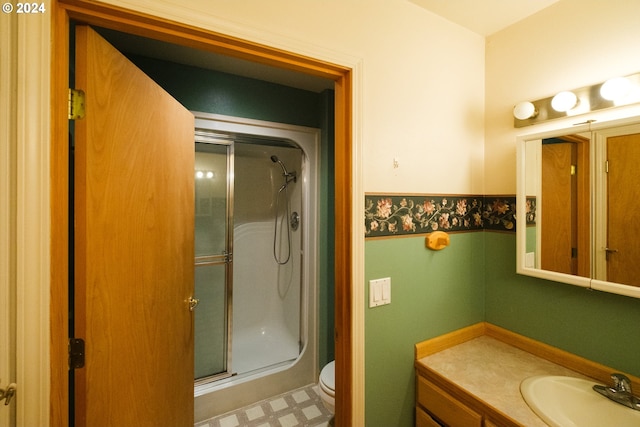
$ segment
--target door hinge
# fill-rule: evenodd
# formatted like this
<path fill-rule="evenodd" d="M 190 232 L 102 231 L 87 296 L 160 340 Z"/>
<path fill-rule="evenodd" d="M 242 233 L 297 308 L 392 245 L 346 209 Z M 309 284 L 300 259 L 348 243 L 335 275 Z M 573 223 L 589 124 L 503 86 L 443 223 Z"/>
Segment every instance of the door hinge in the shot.
<path fill-rule="evenodd" d="M 572 176 L 576 175 L 577 171 L 577 166 L 575 165 L 571 165 L 570 168 L 570 175 Z"/>
<path fill-rule="evenodd" d="M 85 93 L 81 90 L 69 89 L 68 104 L 68 119 L 70 120 L 83 119 L 85 115 Z"/>
<path fill-rule="evenodd" d="M 73 338 L 69 338 L 69 365 L 70 369 L 76 369 L 83 368 L 85 363 L 85 343 L 83 339 Z"/>

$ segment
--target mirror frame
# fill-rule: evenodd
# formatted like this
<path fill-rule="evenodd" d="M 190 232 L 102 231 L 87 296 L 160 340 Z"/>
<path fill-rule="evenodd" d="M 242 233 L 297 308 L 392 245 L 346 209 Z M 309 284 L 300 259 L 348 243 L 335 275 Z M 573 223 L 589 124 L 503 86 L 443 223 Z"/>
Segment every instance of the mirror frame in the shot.
<path fill-rule="evenodd" d="M 640 112 L 635 111 L 635 115 L 631 115 L 624 118 L 614 118 L 600 121 L 592 120 L 582 120 L 576 124 L 565 121 L 560 122 L 537 131 L 519 135 L 516 138 L 517 163 L 516 172 L 517 187 L 516 192 L 516 211 L 519 216 L 516 228 L 516 272 L 519 274 L 568 284 L 584 288 L 637 298 L 640 298 L 640 287 L 593 279 L 593 269 L 589 277 L 585 277 L 536 268 L 526 267 L 526 233 L 527 227 L 524 213 L 526 212 L 526 165 L 525 146 L 527 141 L 555 137 L 562 135 L 599 131 L 617 127 L 640 124 Z M 594 212 L 596 181 L 595 173 L 591 173 L 590 184 L 590 211 Z M 592 214 L 590 225 L 590 256 L 593 261 L 593 251 L 596 222 Z M 592 149 L 590 169 L 595 167 L 593 150 Z"/>

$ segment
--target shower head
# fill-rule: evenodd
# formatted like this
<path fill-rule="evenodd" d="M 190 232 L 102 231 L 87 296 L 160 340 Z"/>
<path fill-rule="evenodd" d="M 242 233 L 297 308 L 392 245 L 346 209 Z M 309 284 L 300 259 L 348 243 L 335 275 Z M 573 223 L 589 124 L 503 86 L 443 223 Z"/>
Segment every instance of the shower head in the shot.
<path fill-rule="evenodd" d="M 290 173 L 287 170 L 284 164 L 281 160 L 279 160 L 277 156 L 273 155 L 270 158 L 272 162 L 277 163 L 279 164 L 282 169 L 283 173 L 283 175 L 285 178 L 285 183 L 281 189 L 281 190 L 287 186 L 290 181 L 296 182 L 297 180 L 297 175 L 295 171 Z"/>
<path fill-rule="evenodd" d="M 283 174 L 286 176 L 290 175 L 289 174 L 285 166 L 281 160 L 279 160 L 277 156 L 273 155 L 270 157 L 272 162 L 277 163 L 279 164 L 283 171 Z"/>

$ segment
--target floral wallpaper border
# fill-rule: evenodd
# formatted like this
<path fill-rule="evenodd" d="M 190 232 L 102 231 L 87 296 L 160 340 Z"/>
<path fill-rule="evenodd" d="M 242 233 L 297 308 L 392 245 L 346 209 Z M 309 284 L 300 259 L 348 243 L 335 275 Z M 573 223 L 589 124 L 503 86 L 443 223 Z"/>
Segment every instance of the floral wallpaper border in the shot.
<path fill-rule="evenodd" d="M 451 232 L 458 231 L 476 231 L 489 230 L 515 232 L 516 224 L 516 196 L 450 195 L 389 195 L 365 194 L 365 237 L 374 237 L 408 235 L 426 233 L 439 230 Z M 527 198 L 527 211 L 525 215 L 527 224 L 535 224 L 535 198 Z"/>

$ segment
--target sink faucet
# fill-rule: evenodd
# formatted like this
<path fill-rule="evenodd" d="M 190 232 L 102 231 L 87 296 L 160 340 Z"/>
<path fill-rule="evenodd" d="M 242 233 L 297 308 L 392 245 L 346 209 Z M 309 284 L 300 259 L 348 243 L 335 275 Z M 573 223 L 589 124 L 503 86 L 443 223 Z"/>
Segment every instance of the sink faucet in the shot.
<path fill-rule="evenodd" d="M 628 377 L 623 374 L 615 373 L 610 376 L 612 377 L 614 384 L 614 389 L 619 392 L 625 392 L 632 393 L 632 388 L 631 383 Z"/>
<path fill-rule="evenodd" d="M 613 382 L 613 387 L 609 387 L 601 385 L 594 385 L 592 389 L 615 402 L 626 406 L 635 410 L 640 410 L 640 398 L 633 395 L 632 390 L 631 381 L 624 375 L 619 373 L 615 373 L 611 375 Z"/>

